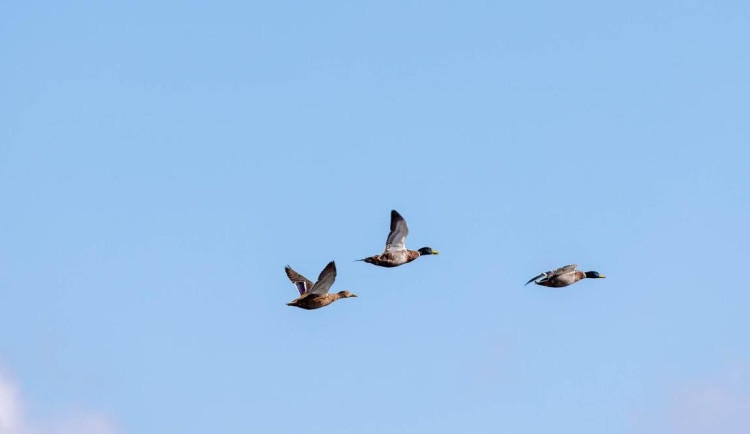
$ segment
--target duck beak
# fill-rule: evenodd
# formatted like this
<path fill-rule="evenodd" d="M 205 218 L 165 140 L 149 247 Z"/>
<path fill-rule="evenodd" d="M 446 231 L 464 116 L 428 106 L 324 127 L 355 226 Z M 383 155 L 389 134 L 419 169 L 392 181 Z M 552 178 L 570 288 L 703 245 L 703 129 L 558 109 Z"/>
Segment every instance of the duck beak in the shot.
<path fill-rule="evenodd" d="M 351 294 L 350 297 L 359 297 L 355 294 Z"/>
<path fill-rule="evenodd" d="M 436 255 L 440 254 L 439 253 L 438 251 L 433 250 L 433 254 Z"/>
<path fill-rule="evenodd" d="M 605 278 L 607 277 L 603 275 L 599 275 L 599 278 Z"/>

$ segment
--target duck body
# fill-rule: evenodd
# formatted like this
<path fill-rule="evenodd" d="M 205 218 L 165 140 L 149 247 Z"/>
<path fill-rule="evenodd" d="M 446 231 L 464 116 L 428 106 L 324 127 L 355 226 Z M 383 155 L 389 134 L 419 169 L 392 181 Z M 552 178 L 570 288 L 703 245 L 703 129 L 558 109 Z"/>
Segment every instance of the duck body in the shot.
<path fill-rule="evenodd" d="M 428 247 L 423 247 L 417 251 L 405 249 L 405 239 L 409 233 L 409 229 L 405 220 L 396 210 L 392 210 L 391 215 L 390 232 L 387 239 L 385 249 L 383 253 L 362 259 L 361 261 L 382 267 L 393 268 L 413 261 L 422 256 L 437 254 L 439 253 Z"/>
<path fill-rule="evenodd" d="M 418 251 L 408 250 L 404 250 L 400 251 L 387 251 L 379 255 L 373 256 L 363 259 L 364 262 L 383 267 L 387 267 L 390 268 L 395 267 L 414 261 L 421 255 Z"/>
<path fill-rule="evenodd" d="M 331 261 L 320 274 L 318 281 L 314 283 L 295 271 L 289 266 L 285 266 L 285 271 L 289 279 L 295 286 L 299 292 L 300 296 L 286 305 L 309 310 L 317 309 L 328 305 L 339 299 L 344 298 L 356 297 L 358 296 L 348 291 L 341 291 L 337 293 L 329 293 L 330 288 L 334 282 L 336 277 L 336 271 L 335 262 Z"/>
<path fill-rule="evenodd" d="M 557 276 L 552 279 L 544 279 L 538 282 L 535 282 L 537 285 L 549 287 L 565 287 L 573 284 L 585 278 L 585 274 L 581 271 L 576 270 L 576 271 L 558 276 Z"/>
<path fill-rule="evenodd" d="M 286 305 L 309 310 L 317 309 L 328 305 L 339 299 L 353 296 L 356 297 L 356 295 L 343 295 L 340 293 L 325 294 L 319 295 L 310 293 L 306 293 Z M 347 291 L 342 291 L 343 293 Z"/>
<path fill-rule="evenodd" d="M 550 271 L 542 273 L 529 280 L 526 284 L 533 282 L 537 285 L 557 288 L 562 287 L 566 287 L 586 278 L 606 278 L 595 271 L 583 272 L 575 269 L 579 266 L 576 264 L 572 264 Z"/>

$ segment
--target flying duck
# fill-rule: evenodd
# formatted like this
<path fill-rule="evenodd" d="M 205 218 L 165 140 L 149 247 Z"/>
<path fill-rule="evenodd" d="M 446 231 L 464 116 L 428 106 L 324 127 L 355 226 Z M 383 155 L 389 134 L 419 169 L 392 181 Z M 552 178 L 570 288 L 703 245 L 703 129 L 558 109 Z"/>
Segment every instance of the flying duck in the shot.
<path fill-rule="evenodd" d="M 379 255 L 369 257 L 359 260 L 365 262 L 384 267 L 396 267 L 405 264 L 414 260 L 421 256 L 432 255 L 437 255 L 438 252 L 429 247 L 425 247 L 421 248 L 417 251 L 407 250 L 405 246 L 405 239 L 409 232 L 407 224 L 405 220 L 396 210 L 391 210 L 391 218 L 390 231 L 386 243 L 385 251 Z"/>
<path fill-rule="evenodd" d="M 579 281 L 586 278 L 606 278 L 595 271 L 584 272 L 576 270 L 579 264 L 573 264 L 559 268 L 555 270 L 542 273 L 529 280 L 525 285 L 527 285 L 532 282 L 538 285 L 549 287 L 566 287 Z"/>
<path fill-rule="evenodd" d="M 309 280 L 295 271 L 287 265 L 285 268 L 286 273 L 291 282 L 296 286 L 300 294 L 298 298 L 287 304 L 289 306 L 293 306 L 308 310 L 320 308 L 328 305 L 341 298 L 358 297 L 347 290 L 331 294 L 327 293 L 335 280 L 337 274 L 336 270 L 335 261 L 330 261 L 320 274 L 317 282 L 314 284 Z"/>

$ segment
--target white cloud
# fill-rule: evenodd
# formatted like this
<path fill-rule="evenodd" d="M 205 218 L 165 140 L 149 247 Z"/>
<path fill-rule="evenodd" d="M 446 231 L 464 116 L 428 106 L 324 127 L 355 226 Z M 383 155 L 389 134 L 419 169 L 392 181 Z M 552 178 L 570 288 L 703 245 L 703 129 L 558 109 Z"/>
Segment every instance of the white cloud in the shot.
<path fill-rule="evenodd" d="M 750 426 L 750 371 L 745 363 L 719 371 L 715 375 L 691 381 L 686 381 L 666 387 L 663 399 L 657 401 L 656 405 L 648 408 L 642 408 L 635 414 L 632 432 L 642 434 L 646 433 L 675 434 L 747 434 Z"/>
<path fill-rule="evenodd" d="M 746 391 L 737 391 L 735 385 L 718 380 L 683 388 L 673 397 L 669 415 L 670 424 L 678 432 L 686 434 L 720 433 L 725 434 L 746 434 L 750 428 L 750 394 Z"/>
<path fill-rule="evenodd" d="M 17 389 L 12 382 L 0 373 L 0 434 L 19 432 L 20 426 L 20 417 L 22 410 L 20 406 Z"/>
<path fill-rule="evenodd" d="M 118 430 L 112 422 L 104 416 L 92 413 L 81 413 L 70 416 L 62 420 L 51 422 L 41 422 L 27 420 L 24 414 L 22 401 L 16 384 L 6 375 L 0 372 L 0 434 L 119 434 Z"/>

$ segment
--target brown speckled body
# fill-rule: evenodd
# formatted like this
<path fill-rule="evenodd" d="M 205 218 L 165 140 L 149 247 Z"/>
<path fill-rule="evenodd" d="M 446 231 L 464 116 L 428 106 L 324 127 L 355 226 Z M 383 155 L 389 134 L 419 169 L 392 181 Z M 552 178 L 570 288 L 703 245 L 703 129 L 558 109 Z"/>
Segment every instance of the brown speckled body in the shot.
<path fill-rule="evenodd" d="M 585 278 L 585 273 L 577 270 L 557 276 L 556 276 L 549 280 L 545 279 L 535 283 L 538 285 L 549 287 L 565 287 L 577 282 Z"/>
<path fill-rule="evenodd" d="M 370 257 L 364 259 L 364 262 L 370 263 L 379 266 L 391 268 L 396 267 L 410 262 L 420 257 L 420 253 L 418 251 L 408 250 L 403 250 L 401 251 L 385 252 L 381 254 Z"/>
<path fill-rule="evenodd" d="M 330 293 L 319 295 L 318 294 L 306 293 L 298 298 L 287 304 L 288 305 L 297 307 L 308 310 L 316 309 L 327 306 L 335 301 L 353 295 L 345 295 L 345 291 L 338 293 Z"/>

